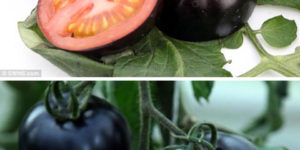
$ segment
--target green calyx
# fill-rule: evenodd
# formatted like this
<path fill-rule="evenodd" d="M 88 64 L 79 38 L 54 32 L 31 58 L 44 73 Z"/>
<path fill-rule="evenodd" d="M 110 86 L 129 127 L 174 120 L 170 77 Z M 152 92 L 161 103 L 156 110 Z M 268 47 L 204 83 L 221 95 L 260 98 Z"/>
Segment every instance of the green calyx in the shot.
<path fill-rule="evenodd" d="M 82 112 L 86 110 L 88 103 L 92 94 L 92 91 L 95 84 L 94 82 L 82 82 L 74 85 L 72 82 L 65 82 L 55 81 L 50 83 L 46 90 L 44 99 L 44 103 L 46 108 L 49 113 L 57 119 L 61 121 L 72 120 L 78 120 L 81 116 Z"/>

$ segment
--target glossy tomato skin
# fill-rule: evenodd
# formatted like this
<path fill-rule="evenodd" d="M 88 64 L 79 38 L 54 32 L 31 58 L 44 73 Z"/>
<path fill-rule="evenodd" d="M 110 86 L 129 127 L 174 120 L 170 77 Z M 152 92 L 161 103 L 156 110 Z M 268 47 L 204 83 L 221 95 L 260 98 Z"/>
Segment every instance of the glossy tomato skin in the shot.
<path fill-rule="evenodd" d="M 218 134 L 217 145 L 216 150 L 258 150 L 256 146 L 251 142 L 245 138 L 241 136 L 229 133 L 227 133 L 219 131 Z M 211 134 L 206 134 L 205 138 L 208 142 L 210 140 Z"/>
<path fill-rule="evenodd" d="M 122 150 L 131 150 L 131 134 L 126 121 L 122 115 L 110 104 L 93 96 L 93 101 L 90 102 L 87 109 L 79 120 L 73 121 L 59 122 L 47 112 L 43 104 L 37 104 L 32 110 L 25 120 L 20 129 L 19 138 L 19 146 L 20 150 Z"/>
<path fill-rule="evenodd" d="M 95 57 L 112 54 L 121 52 L 127 49 L 131 46 L 135 44 L 147 35 L 155 25 L 158 17 L 162 9 L 163 1 L 164 0 L 157 0 L 156 4 L 150 15 L 145 19 L 145 21 L 132 32 L 127 34 L 127 35 L 119 39 L 115 39 L 115 40 L 107 44 L 91 48 L 88 48 L 74 51 L 74 50 L 67 49 L 63 47 L 57 46 L 51 42 L 47 36 L 45 36 L 46 39 L 55 46 L 60 49 L 62 49 L 68 51 L 86 55 L 88 56 Z M 43 9 L 44 5 L 38 5 L 37 13 L 39 17 L 39 9 Z M 40 17 L 37 18 L 38 24 L 40 28 L 44 28 L 39 24 L 41 24 Z M 153 1 L 151 0 L 145 0 L 148 1 Z M 43 29 L 40 30 L 43 32 Z M 43 0 L 38 0 L 41 1 Z M 106 35 L 109 36 L 111 35 Z M 101 40 L 100 38 L 99 41 Z"/>
<path fill-rule="evenodd" d="M 247 22 L 253 11 L 256 4 L 256 0 L 165 0 L 162 14 L 157 24 L 160 29 L 165 33 L 170 36 L 181 40 L 190 41 L 203 41 L 212 40 L 220 38 L 225 37 L 237 31 Z"/>

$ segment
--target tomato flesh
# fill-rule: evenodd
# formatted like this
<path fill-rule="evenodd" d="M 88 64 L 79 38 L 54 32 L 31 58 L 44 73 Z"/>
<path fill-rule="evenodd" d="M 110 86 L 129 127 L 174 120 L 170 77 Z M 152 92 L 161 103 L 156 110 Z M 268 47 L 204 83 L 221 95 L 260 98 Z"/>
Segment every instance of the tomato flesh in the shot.
<path fill-rule="evenodd" d="M 152 14 L 159 0 L 39 0 L 38 9 L 38 24 L 46 38 L 54 45 L 60 48 L 73 51 L 80 51 L 100 47 L 109 44 L 122 38 L 133 32 L 143 24 Z"/>

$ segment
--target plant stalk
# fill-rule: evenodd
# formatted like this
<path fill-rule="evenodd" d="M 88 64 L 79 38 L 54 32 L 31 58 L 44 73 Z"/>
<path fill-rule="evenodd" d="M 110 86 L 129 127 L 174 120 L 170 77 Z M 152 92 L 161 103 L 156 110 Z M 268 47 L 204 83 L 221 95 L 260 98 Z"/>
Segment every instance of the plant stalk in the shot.
<path fill-rule="evenodd" d="M 275 56 L 270 55 L 264 48 L 263 46 L 258 39 L 256 34 L 258 33 L 252 29 L 249 25 L 250 24 L 246 24 L 244 28 L 244 34 L 249 38 L 256 48 L 261 58 L 261 62 L 259 65 L 252 69 L 248 72 L 242 75 L 241 76 L 241 77 L 252 76 L 256 76 L 259 74 L 257 73 L 262 73 L 263 71 L 271 69 L 276 71 L 288 77 L 294 77 L 298 75 L 291 70 L 287 69 L 288 68 L 285 64 L 279 63 L 276 61 L 277 57 Z"/>
<path fill-rule="evenodd" d="M 150 138 L 150 134 L 151 126 L 150 127 L 151 118 L 149 117 L 152 117 L 159 122 L 162 126 L 166 128 L 172 132 L 178 135 L 186 135 L 186 133 L 175 125 L 172 121 L 165 117 L 153 104 L 150 89 L 149 82 L 145 81 L 140 81 L 139 83 L 140 101 L 141 121 L 141 127 L 140 140 L 139 149 L 149 150 L 150 144 L 149 145 Z"/>

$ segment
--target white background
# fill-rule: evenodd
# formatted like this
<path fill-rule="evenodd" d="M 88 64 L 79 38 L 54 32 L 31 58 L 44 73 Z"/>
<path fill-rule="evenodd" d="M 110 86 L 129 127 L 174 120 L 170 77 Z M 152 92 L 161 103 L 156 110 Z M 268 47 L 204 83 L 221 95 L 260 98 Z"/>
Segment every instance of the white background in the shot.
<path fill-rule="evenodd" d="M 33 52 L 24 45 L 19 36 L 17 28 L 17 22 L 22 21 L 29 15 L 31 11 L 37 4 L 37 0 L 4 0 L 0 6 L 1 25 L 1 33 L 0 40 L 1 44 L 0 57 L 0 70 L 6 70 L 10 69 L 17 70 L 42 70 L 42 77 L 68 77 L 68 75 L 55 66 L 50 63 L 45 59 Z M 235 77 L 246 72 L 259 63 L 260 60 L 258 54 L 251 43 L 246 38 L 244 44 L 239 50 L 222 50 L 227 60 L 232 60 L 232 63 L 225 66 L 225 69 L 230 70 Z M 283 14 L 284 17 L 291 19 L 296 20 L 298 25 L 300 25 L 300 11 L 284 7 L 270 6 L 257 6 L 249 22 L 254 29 L 259 29 L 263 22 L 272 17 Z M 271 53 L 276 55 L 293 53 L 296 47 L 300 45 L 300 38 L 296 38 L 298 39 L 289 47 L 282 49 L 275 49 L 265 44 L 266 49 Z M 280 77 L 281 75 L 272 71 L 269 71 L 261 75 L 265 77 Z M 298 35 L 300 35 L 300 30 L 298 30 Z"/>

